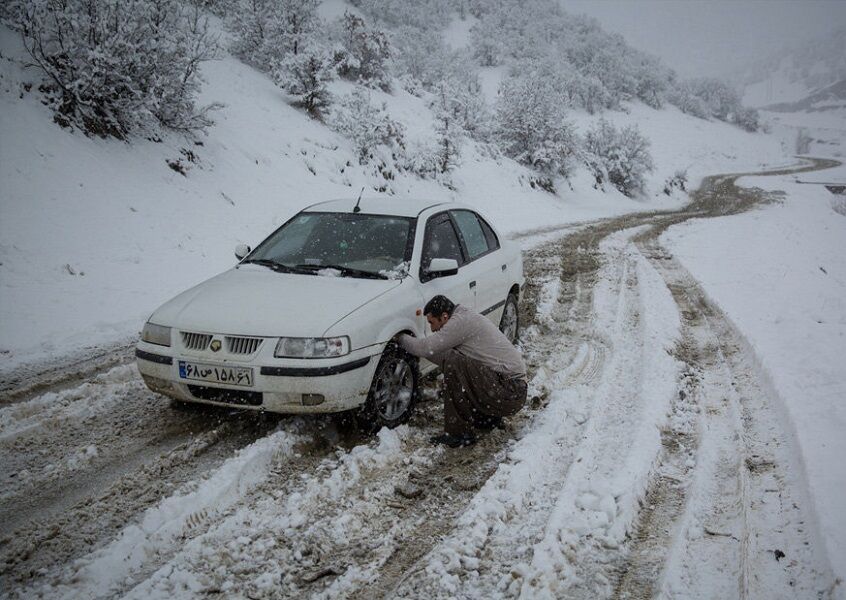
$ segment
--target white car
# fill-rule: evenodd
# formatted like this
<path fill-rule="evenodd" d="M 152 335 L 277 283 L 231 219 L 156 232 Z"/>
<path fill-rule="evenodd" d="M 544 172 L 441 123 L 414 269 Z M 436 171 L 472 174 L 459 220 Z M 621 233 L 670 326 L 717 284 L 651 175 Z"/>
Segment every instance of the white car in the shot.
<path fill-rule="evenodd" d="M 432 335 L 422 310 L 427 301 L 440 293 L 487 316 L 514 342 L 518 334 L 518 298 L 524 282 L 520 249 L 503 238 L 476 210 L 463 204 L 390 199 L 333 200 L 309 206 L 277 229 L 252 251 L 244 244 L 235 249 L 239 264 L 173 298 L 155 311 L 145 325 L 135 353 L 139 370 L 149 389 L 182 401 L 241 407 L 283 413 L 327 413 L 356 409 L 359 420 L 368 427 L 395 426 L 408 419 L 417 395 L 419 378 L 435 366 L 406 354 L 392 341 L 399 332 L 420 336 Z"/>

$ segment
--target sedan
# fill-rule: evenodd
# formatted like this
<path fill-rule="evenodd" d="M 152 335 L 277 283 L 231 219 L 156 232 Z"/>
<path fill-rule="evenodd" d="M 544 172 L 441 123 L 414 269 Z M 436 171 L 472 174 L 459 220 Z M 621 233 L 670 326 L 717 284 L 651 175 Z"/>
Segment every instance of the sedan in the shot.
<path fill-rule="evenodd" d="M 409 356 L 393 340 L 400 332 L 416 336 L 432 335 L 422 309 L 428 300 L 439 294 L 488 316 L 514 342 L 518 335 L 518 300 L 524 281 L 520 249 L 508 241 L 476 210 L 463 204 L 390 199 L 333 200 L 309 206 L 289 220 L 253 249 L 241 244 L 236 249 L 237 265 L 173 298 L 155 311 L 145 325 L 136 352 L 138 368 L 148 388 L 182 402 L 232 406 L 283 413 L 328 413 L 354 410 L 358 421 L 366 428 L 392 427 L 408 420 L 418 395 L 420 377 L 436 367 L 432 363 Z"/>

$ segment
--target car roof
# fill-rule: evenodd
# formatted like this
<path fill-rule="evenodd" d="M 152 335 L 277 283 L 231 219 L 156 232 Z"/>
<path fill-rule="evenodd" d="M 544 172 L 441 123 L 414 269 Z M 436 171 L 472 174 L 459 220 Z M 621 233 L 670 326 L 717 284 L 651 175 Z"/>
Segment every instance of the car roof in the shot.
<path fill-rule="evenodd" d="M 410 217 L 417 217 L 425 210 L 434 206 L 447 205 L 451 208 L 464 207 L 452 202 L 446 202 L 427 199 L 394 198 L 362 198 L 359 204 L 360 212 L 364 214 L 371 214 L 390 215 Z M 307 207 L 304 211 L 315 212 L 337 212 L 352 213 L 356 203 L 355 197 L 345 199 L 339 199 L 322 202 Z"/>

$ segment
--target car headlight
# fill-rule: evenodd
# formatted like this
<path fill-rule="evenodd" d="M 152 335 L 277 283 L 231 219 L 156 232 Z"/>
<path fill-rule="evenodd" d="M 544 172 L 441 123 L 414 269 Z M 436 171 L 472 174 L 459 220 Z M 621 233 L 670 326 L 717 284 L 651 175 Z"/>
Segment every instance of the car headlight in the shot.
<path fill-rule="evenodd" d="M 171 327 L 167 327 L 148 322 L 144 326 L 141 337 L 143 341 L 154 344 L 170 347 L 171 345 Z"/>
<path fill-rule="evenodd" d="M 279 339 L 274 353 L 274 357 L 285 358 L 331 358 L 345 355 L 350 352 L 350 342 L 347 336 L 327 338 L 294 338 L 284 337 Z"/>

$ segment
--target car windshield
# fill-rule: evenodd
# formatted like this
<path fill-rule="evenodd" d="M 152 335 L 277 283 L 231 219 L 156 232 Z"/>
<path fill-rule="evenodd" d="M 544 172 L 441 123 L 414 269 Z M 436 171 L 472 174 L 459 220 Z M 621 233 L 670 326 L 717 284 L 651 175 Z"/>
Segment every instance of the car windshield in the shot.
<path fill-rule="evenodd" d="M 395 216 L 346 213 L 331 213 L 309 212 L 299 214 L 275 232 L 259 245 L 246 262 L 272 263 L 297 272 L 357 277 L 390 278 L 391 273 L 402 272 L 401 266 L 410 260 L 411 244 L 415 219 Z"/>

